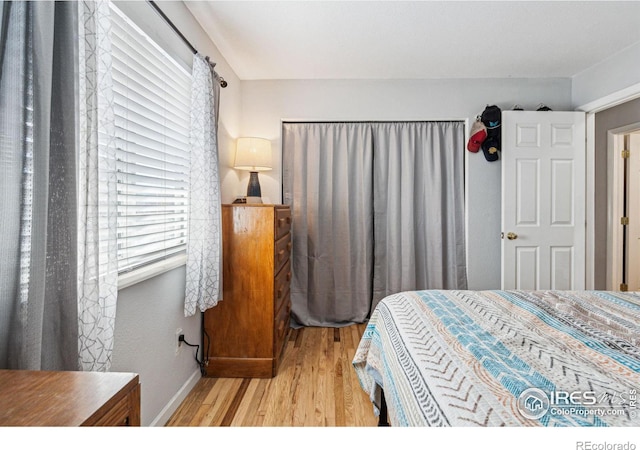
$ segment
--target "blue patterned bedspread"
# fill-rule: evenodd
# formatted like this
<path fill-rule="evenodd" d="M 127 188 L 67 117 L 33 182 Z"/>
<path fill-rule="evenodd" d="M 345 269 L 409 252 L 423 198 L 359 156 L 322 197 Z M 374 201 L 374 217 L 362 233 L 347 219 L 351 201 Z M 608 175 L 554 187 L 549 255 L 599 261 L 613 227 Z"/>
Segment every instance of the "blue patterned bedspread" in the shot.
<path fill-rule="evenodd" d="M 370 395 L 374 409 L 378 415 L 383 389 L 391 426 L 640 426 L 640 293 L 619 293 L 599 291 L 444 291 L 433 290 L 400 293 L 383 298 L 374 311 L 354 357 L 353 364 L 363 389 Z"/>

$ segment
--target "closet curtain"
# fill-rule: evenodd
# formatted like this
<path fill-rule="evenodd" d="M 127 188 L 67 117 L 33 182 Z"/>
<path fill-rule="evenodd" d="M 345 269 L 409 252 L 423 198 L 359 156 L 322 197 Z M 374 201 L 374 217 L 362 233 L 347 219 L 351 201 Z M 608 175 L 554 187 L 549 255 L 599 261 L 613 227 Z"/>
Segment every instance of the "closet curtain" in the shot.
<path fill-rule="evenodd" d="M 337 326 L 364 322 L 380 299 L 394 292 L 423 289 L 466 289 L 464 226 L 464 124 L 460 122 L 356 122 L 352 123 L 283 123 L 283 188 L 284 202 L 291 205 L 293 217 L 293 275 L 291 285 L 292 317 L 294 326 Z"/>
<path fill-rule="evenodd" d="M 378 123 L 372 126 L 375 158 L 374 179 L 374 198 L 375 254 L 373 307 L 385 296 L 402 291 L 424 289 L 465 289 L 467 285 L 466 279 L 464 213 L 464 147 L 464 124 L 460 122 L 410 122 L 406 123 Z"/>
<path fill-rule="evenodd" d="M 363 322 L 366 318 L 371 304 L 373 264 L 373 187 L 372 180 L 373 158 L 371 129 L 361 124 L 347 123 L 312 123 L 308 124 L 284 124 L 283 141 L 283 170 L 285 203 L 292 204 L 293 241 L 292 260 L 293 274 L 291 284 L 292 318 L 300 325 L 329 326 L 333 324 Z"/>
<path fill-rule="evenodd" d="M 76 2 L 2 2 L 0 7 L 0 234 L 2 241 L 0 248 L 0 368 L 40 370 L 78 370 L 78 322 L 76 288 L 76 205 L 75 102 L 76 38 Z"/>

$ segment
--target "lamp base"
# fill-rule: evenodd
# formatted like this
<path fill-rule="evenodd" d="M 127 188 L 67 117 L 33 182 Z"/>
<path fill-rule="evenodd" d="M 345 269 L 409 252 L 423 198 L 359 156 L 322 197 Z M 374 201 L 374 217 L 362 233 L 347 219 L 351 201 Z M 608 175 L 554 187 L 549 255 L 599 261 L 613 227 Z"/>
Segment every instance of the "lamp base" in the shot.
<path fill-rule="evenodd" d="M 250 177 L 247 190 L 247 203 L 262 203 L 261 194 L 261 189 L 258 177 L 258 172 L 254 171 L 250 171 Z"/>

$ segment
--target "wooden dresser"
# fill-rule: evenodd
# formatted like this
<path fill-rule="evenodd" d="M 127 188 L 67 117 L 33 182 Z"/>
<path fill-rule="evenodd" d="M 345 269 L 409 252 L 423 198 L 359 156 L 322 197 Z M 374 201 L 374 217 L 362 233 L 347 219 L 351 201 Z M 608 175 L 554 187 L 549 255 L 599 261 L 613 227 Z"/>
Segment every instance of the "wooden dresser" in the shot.
<path fill-rule="evenodd" d="M 206 375 L 216 377 L 268 378 L 276 375 L 279 362 L 289 328 L 290 306 L 289 288 L 291 277 L 291 216 L 290 207 L 283 205 L 243 204 L 222 205 L 223 251 L 223 298 L 216 306 L 204 312 L 205 348 L 208 356 L 206 362 Z"/>
<path fill-rule="evenodd" d="M 140 387 L 138 374 L 128 373 L 112 373 L 56 371 L 0 370 L 0 426 L 36 426 L 41 427 L 66 426 L 140 426 Z"/>

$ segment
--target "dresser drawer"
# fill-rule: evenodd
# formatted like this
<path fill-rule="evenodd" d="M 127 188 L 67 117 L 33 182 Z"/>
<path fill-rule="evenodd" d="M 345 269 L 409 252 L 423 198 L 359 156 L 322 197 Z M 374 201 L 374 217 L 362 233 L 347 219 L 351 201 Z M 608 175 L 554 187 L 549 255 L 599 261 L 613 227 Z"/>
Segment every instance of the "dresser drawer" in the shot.
<path fill-rule="evenodd" d="M 276 241 L 274 251 L 274 256 L 275 260 L 274 265 L 276 275 L 283 266 L 290 258 L 291 246 L 291 234 L 289 233 Z"/>
<path fill-rule="evenodd" d="M 274 312 L 277 313 L 281 307 L 282 303 L 285 299 L 289 291 L 290 286 L 291 274 L 291 264 L 289 259 L 276 277 L 274 285 Z"/>
<path fill-rule="evenodd" d="M 275 211 L 275 239 L 277 240 L 286 235 L 290 231 L 291 227 L 291 212 L 289 208 L 277 208 Z"/>
<path fill-rule="evenodd" d="M 291 307 L 290 300 L 290 295 L 288 291 L 285 296 L 284 301 L 279 310 L 276 314 L 274 322 L 274 348 L 276 360 L 277 361 L 283 348 L 285 338 L 289 329 Z"/>
<path fill-rule="evenodd" d="M 139 406 L 140 404 L 140 390 L 142 386 L 138 383 L 124 396 L 92 424 L 94 426 L 140 426 Z"/>
<path fill-rule="evenodd" d="M 124 426 L 129 425 L 130 410 L 129 405 L 129 397 L 124 397 L 119 401 L 108 411 L 100 418 L 95 422 L 94 426 Z"/>

